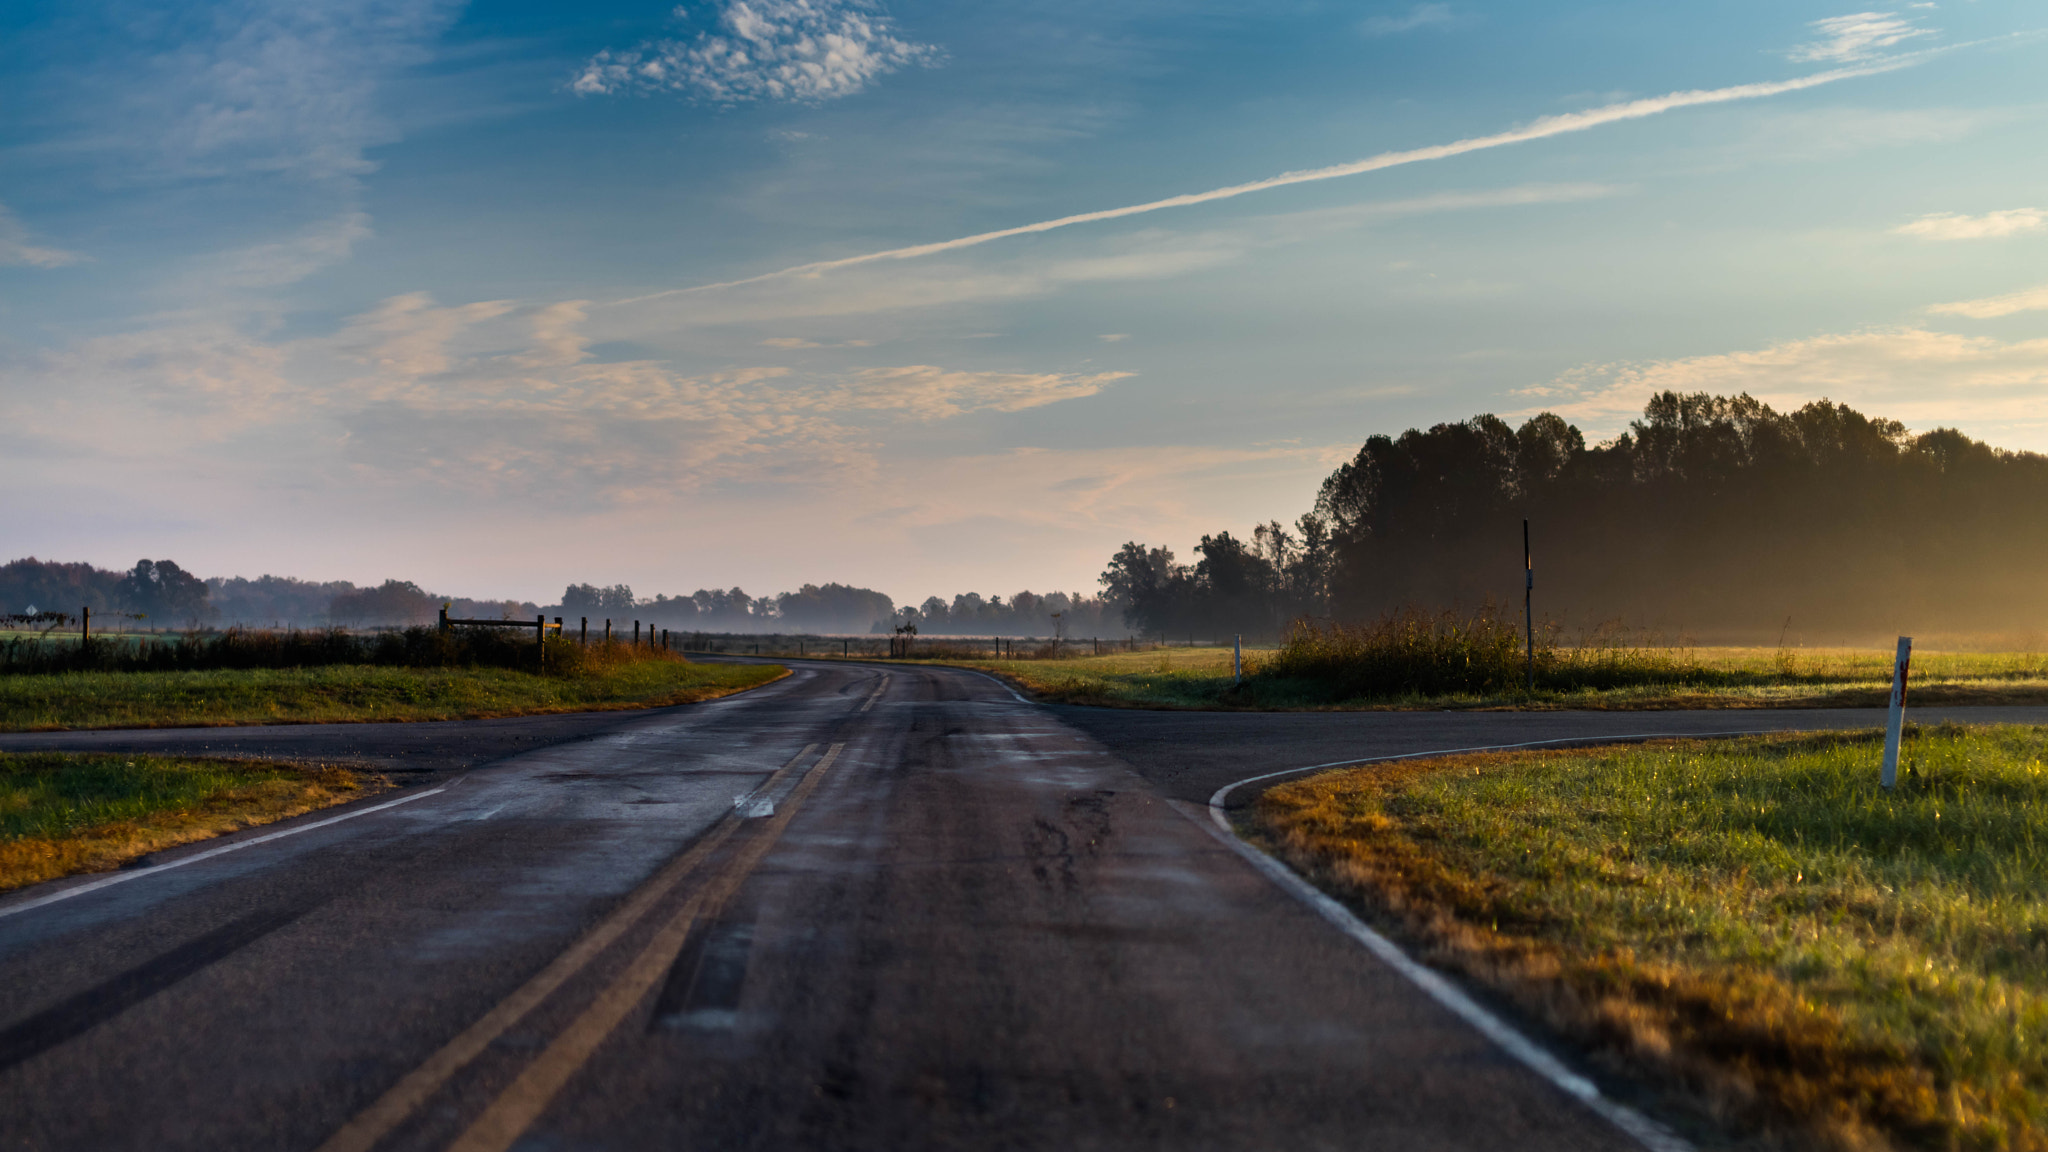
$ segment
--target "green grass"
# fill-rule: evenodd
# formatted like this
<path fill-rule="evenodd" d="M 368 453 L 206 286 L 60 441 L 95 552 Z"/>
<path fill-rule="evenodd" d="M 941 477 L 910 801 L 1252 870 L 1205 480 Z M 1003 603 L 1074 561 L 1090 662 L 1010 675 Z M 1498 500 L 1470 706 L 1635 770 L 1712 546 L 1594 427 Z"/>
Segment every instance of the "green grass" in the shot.
<path fill-rule="evenodd" d="M 149 852 L 288 817 L 374 792 L 384 783 L 338 767 L 306 767 L 282 763 L 106 753 L 0 753 L 0 891 L 75 873 L 110 869 Z"/>
<path fill-rule="evenodd" d="M 498 668 L 430 669 L 365 665 L 332 665 L 307 668 L 164 672 L 96 672 L 0 676 L 0 731 L 317 722 L 437 720 L 654 706 L 702 700 L 754 687 L 788 674 L 780 667 L 702 664 L 652 658 L 618 662 L 580 675 L 548 676 Z"/>
<path fill-rule="evenodd" d="M 1942 726 L 1907 741 L 1908 769 L 1894 793 L 1879 788 L 1876 734 L 1768 738 L 1463 758 L 1327 773 L 1267 792 L 1255 812 L 1255 834 L 1320 884 L 1406 930 L 1432 958 L 1490 986 L 1600 1051 L 1615 1069 L 1656 1074 L 1740 1125 L 1865 1144 L 1871 1135 L 1923 1147 L 2048 1147 L 2048 740 L 2048 728 Z"/>
<path fill-rule="evenodd" d="M 1229 648 L 1173 648 L 1093 657 L 1004 660 L 971 658 L 940 661 L 988 670 L 1049 701 L 1103 706 L 1176 709 L 1320 710 L 1458 708 L 1605 709 L 1876 707 L 1888 700 L 1892 654 L 1888 651 L 1852 649 L 1685 648 L 1656 650 L 1675 669 L 1667 680 L 1610 687 L 1497 691 L 1334 696 L 1326 683 L 1310 679 L 1278 677 L 1268 672 L 1273 649 L 1245 650 L 1246 684 L 1233 687 Z M 2048 655 L 2036 652 L 1918 652 L 1913 659 L 1909 704 L 2048 704 Z"/>

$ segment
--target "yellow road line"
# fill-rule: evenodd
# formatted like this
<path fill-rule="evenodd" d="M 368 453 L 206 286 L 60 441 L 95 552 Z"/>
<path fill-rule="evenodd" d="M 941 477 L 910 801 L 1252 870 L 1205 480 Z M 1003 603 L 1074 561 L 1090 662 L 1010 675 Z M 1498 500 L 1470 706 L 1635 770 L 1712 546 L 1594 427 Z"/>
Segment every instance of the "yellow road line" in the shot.
<path fill-rule="evenodd" d="M 626 970 L 508 1086 L 451 1146 L 448 1152 L 504 1152 L 537 1119 L 597 1049 L 672 966 L 700 915 L 715 915 L 777 841 L 798 808 L 821 781 L 845 744 L 834 744 L 813 769 L 807 773 L 769 823 L 711 883 L 690 898 L 643 949 Z"/>
<path fill-rule="evenodd" d="M 733 834 L 743 821 L 736 812 L 723 818 L 705 837 L 658 872 L 615 911 L 520 988 L 415 1069 L 323 1143 L 316 1152 L 367 1152 L 416 1110 L 447 1081 L 641 919 L 663 898 Z M 812 742 L 775 772 L 759 791 L 768 792 L 819 746 Z"/>

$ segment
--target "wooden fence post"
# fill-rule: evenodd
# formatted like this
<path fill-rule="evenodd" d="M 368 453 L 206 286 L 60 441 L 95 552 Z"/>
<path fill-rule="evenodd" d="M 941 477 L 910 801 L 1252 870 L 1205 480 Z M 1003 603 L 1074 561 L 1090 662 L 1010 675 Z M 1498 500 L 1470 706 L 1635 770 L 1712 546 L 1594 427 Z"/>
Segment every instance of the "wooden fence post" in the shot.
<path fill-rule="evenodd" d="M 587 647 L 588 639 L 588 625 L 589 621 L 587 616 L 580 617 L 580 624 L 579 643 Z"/>
<path fill-rule="evenodd" d="M 91 612 L 89 604 L 81 607 L 81 646 L 89 645 L 90 640 L 90 616 Z"/>

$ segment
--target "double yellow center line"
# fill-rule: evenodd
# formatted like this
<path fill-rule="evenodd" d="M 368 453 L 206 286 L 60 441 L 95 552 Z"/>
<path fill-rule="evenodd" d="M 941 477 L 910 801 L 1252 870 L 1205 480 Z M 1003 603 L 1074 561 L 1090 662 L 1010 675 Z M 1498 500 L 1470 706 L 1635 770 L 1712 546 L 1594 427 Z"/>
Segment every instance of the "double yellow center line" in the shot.
<path fill-rule="evenodd" d="M 628 965 L 566 1029 L 556 1037 L 450 1146 L 450 1152 L 503 1152 L 530 1126 L 674 962 L 699 918 L 712 918 L 763 858 L 845 747 L 835 742 L 740 850 L 665 922 Z M 737 811 L 723 819 L 695 845 L 667 865 L 617 909 L 547 967 L 413 1071 L 326 1141 L 317 1152 L 366 1152 L 419 1109 L 443 1085 L 646 916 L 736 833 L 746 820 Z M 819 746 L 811 743 L 772 775 L 756 795 L 768 795 Z"/>

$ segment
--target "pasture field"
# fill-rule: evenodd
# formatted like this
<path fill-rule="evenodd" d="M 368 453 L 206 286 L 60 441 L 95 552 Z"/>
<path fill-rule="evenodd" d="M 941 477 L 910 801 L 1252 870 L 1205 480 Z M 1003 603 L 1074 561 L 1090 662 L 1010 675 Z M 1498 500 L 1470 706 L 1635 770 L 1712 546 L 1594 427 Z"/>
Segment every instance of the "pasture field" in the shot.
<path fill-rule="evenodd" d="M 1880 733 L 1780 736 L 1410 761 L 1326 773 L 1271 789 L 1255 805 L 1244 832 L 1317 884 L 1402 938 L 1431 963 L 1454 971 L 1583 1045 L 1593 1060 L 1741 1128 L 1834 1147 L 2048 1148 L 2048 756 L 2048 727 L 1942 727 L 1911 732 L 1898 788 L 1879 787 Z"/>
<path fill-rule="evenodd" d="M 705 700 L 754 687 L 788 675 L 778 666 L 699 664 L 676 659 L 623 659 L 573 674 L 549 675 L 495 667 L 444 668 L 341 664 L 306 667 L 154 672 L 76 672 L 0 676 L 0 731 L 340 722 L 451 720 L 546 713 L 653 707 Z"/>
<path fill-rule="evenodd" d="M 108 871 L 155 851 L 267 823 L 372 794 L 388 786 L 383 778 L 338 767 L 306 766 L 261 761 L 153 756 L 132 753 L 0 753 L 0 892 L 80 872 Z"/>
<path fill-rule="evenodd" d="M 1196 647 L 1052 659 L 991 660 L 984 657 L 934 660 L 988 671 L 1047 701 L 1101 706 L 1176 709 L 1646 709 L 1876 707 L 1888 701 L 1892 652 L 1864 649 L 1687 648 L 1632 650 L 1632 665 L 1622 683 L 1540 684 L 1533 694 L 1516 685 L 1492 689 L 1347 695 L 1324 678 L 1274 675 L 1275 648 L 1245 649 L 1245 683 L 1233 687 L 1229 647 Z M 1913 656 L 1908 704 L 2048 704 L 2048 656 L 2040 652 L 1920 651 Z M 1559 660 L 1570 661 L 1578 650 L 1563 648 Z"/>

